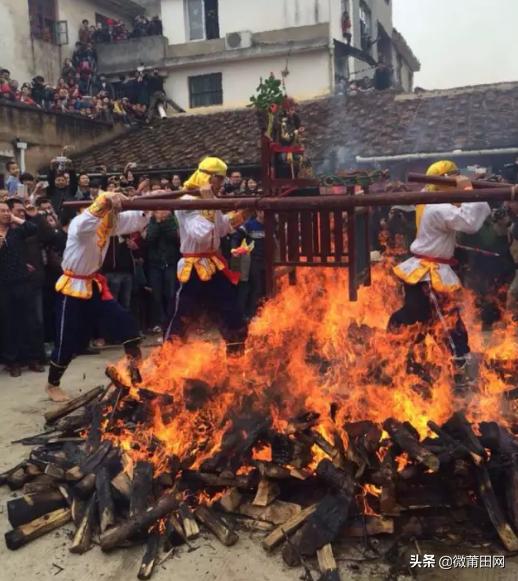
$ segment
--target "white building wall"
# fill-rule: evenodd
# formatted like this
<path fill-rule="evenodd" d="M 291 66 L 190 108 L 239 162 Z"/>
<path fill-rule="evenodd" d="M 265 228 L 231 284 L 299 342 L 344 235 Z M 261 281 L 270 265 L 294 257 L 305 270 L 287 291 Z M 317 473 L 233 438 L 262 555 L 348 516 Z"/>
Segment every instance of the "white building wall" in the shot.
<path fill-rule="evenodd" d="M 329 22 L 330 12 L 330 7 L 339 6 L 340 0 L 219 0 L 219 18 L 220 36 L 224 37 L 228 33 L 244 31 L 259 32 Z M 170 44 L 181 44 L 189 41 L 185 5 L 185 0 L 163 0 L 161 9 L 165 35 L 169 40 Z"/>
<path fill-rule="evenodd" d="M 48 82 L 56 82 L 60 75 L 61 66 L 64 58 L 71 56 L 78 38 L 80 25 L 83 19 L 88 19 L 91 23 L 95 23 L 95 13 L 98 12 L 108 17 L 121 18 L 119 14 L 100 6 L 93 0 L 58 0 L 57 19 L 68 21 L 69 44 L 61 47 L 45 42 L 31 38 L 28 5 L 28 0 L 0 0 L 0 57 L 1 65 L 11 70 L 11 76 L 21 82 L 30 81 L 35 75 L 42 75 Z"/>
<path fill-rule="evenodd" d="M 392 4 L 395 0 L 385 1 L 387 0 L 363 0 L 370 10 L 372 18 L 372 41 L 376 38 L 378 30 L 378 21 L 382 26 L 389 37 L 392 37 L 393 26 L 392 15 Z M 352 25 L 352 45 L 360 50 L 361 46 L 360 8 L 361 0 L 343 0 L 344 4 L 347 8 L 351 17 Z M 373 69 L 370 71 L 364 71 L 369 65 L 356 59 L 350 59 L 350 67 L 352 74 L 361 71 L 359 77 L 368 76 L 373 77 Z M 371 54 L 376 61 L 378 60 L 378 51 L 376 43 L 372 48 Z"/>
<path fill-rule="evenodd" d="M 276 72 L 285 67 L 286 57 L 272 57 L 269 58 L 228 63 L 213 66 L 179 69 L 172 71 L 166 82 L 166 90 L 169 96 L 185 110 L 189 110 L 189 84 L 188 80 L 190 76 L 214 73 L 222 73 L 223 107 L 234 108 L 248 105 L 250 96 L 254 94 L 261 77 L 266 78 L 272 71 Z M 287 93 L 298 100 L 312 98 L 328 94 L 330 90 L 329 54 L 325 49 L 318 52 L 295 55 L 290 56 L 289 65 L 290 73 L 286 80 Z M 202 111 L 209 108 L 197 108 L 192 111 Z"/>
<path fill-rule="evenodd" d="M 1 65 L 11 71 L 12 78 L 17 79 L 20 83 L 32 79 L 36 74 L 40 74 L 46 78 L 53 78 L 57 72 L 57 62 L 59 58 L 59 51 L 57 47 L 37 40 L 32 40 L 30 34 L 28 7 L 28 0 L 0 0 L 0 57 Z"/>
<path fill-rule="evenodd" d="M 187 42 L 187 28 L 185 4 L 185 0 L 161 0 L 161 11 L 164 34 L 168 39 L 170 44 L 182 44 Z"/>

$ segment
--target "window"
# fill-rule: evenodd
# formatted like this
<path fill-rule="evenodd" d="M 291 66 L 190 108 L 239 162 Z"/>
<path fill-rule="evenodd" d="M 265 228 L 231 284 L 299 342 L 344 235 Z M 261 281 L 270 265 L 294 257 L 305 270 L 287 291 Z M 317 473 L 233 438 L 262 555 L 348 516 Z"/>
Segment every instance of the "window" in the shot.
<path fill-rule="evenodd" d="M 402 87 L 404 86 L 403 79 L 402 70 L 403 72 L 403 61 L 402 57 L 398 53 L 397 58 L 396 80 L 398 87 Z"/>
<path fill-rule="evenodd" d="M 187 12 L 189 32 L 189 40 L 200 40 L 205 38 L 204 8 L 204 4 L 203 0 L 187 0 Z"/>
<path fill-rule="evenodd" d="M 189 40 L 199 40 L 219 38 L 219 13 L 218 0 L 186 0 L 186 9 L 188 28 L 188 36 Z"/>
<path fill-rule="evenodd" d="M 214 105 L 219 105 L 223 103 L 222 77 L 222 73 L 212 73 L 214 74 L 201 75 L 189 77 L 189 85 L 190 107 L 193 108 Z"/>
<path fill-rule="evenodd" d="M 44 41 L 55 43 L 56 23 L 57 15 L 56 4 L 56 0 L 29 0 L 29 16 L 31 36 Z"/>
<path fill-rule="evenodd" d="M 370 52 L 372 45 L 372 16 L 371 12 L 369 8 L 364 2 L 360 2 L 359 12 L 360 20 L 361 48 L 363 51 Z"/>

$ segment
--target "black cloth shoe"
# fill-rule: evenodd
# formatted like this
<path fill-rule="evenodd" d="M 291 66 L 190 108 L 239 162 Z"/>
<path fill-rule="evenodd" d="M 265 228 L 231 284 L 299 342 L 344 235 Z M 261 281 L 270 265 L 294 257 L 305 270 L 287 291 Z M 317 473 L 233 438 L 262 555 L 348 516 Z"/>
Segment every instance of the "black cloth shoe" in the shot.
<path fill-rule="evenodd" d="M 22 372 L 21 367 L 17 365 L 11 365 L 7 367 L 7 369 L 11 377 L 16 378 L 16 377 L 20 377 Z"/>
<path fill-rule="evenodd" d="M 45 367 L 38 362 L 33 362 L 35 361 L 28 363 L 28 369 L 31 371 L 39 373 L 45 372 Z"/>

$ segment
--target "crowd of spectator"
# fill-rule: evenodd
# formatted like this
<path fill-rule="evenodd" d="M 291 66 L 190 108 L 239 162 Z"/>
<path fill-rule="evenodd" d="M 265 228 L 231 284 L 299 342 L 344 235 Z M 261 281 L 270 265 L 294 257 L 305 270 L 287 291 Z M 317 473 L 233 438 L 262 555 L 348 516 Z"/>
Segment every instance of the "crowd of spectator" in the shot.
<path fill-rule="evenodd" d="M 55 329 L 54 314 L 55 284 L 62 272 L 61 261 L 66 243 L 68 226 L 77 211 L 62 207 L 65 201 L 88 201 L 96 198 L 100 190 L 120 191 L 129 197 L 141 196 L 157 190 L 176 191 L 182 188 L 182 177 L 178 175 L 135 176 L 136 164 L 128 163 L 122 174 L 109 176 L 103 167 L 96 178 L 74 169 L 72 162 L 63 155 L 52 160 L 46 178 L 38 179 L 27 173 L 22 174 L 16 161 L 7 162 L 6 169 L 5 190 L 0 190 L 0 349 L 0 358 L 12 376 L 19 376 L 24 366 L 35 372 L 43 371 L 54 337 Z M 155 211 L 145 231 L 128 236 L 111 237 L 102 270 L 106 276 L 113 295 L 126 308 L 131 309 L 139 321 L 142 333 L 156 334 L 156 341 L 160 341 L 161 331 L 170 314 L 171 301 L 177 287 L 176 268 L 180 256 L 178 226 L 174 214 L 168 211 Z M 222 248 L 232 268 L 240 272 L 239 301 L 248 318 L 254 316 L 265 294 L 264 239 L 263 216 L 259 213 L 233 235 L 222 241 Z M 258 183 L 252 178 L 243 178 L 240 172 L 232 171 L 219 195 L 255 195 L 259 193 Z M 89 329 L 92 341 L 85 354 L 98 352 L 98 348 L 113 340 L 102 327 Z M 247 254 L 232 252 L 243 245 L 244 240 L 253 250 Z"/>
<path fill-rule="evenodd" d="M 75 114 L 92 119 L 112 123 L 119 122 L 130 125 L 142 122 L 150 122 L 156 113 L 163 118 L 168 104 L 177 111 L 181 111 L 166 95 L 164 89 L 164 80 L 157 69 L 147 73 L 141 65 L 129 79 L 122 75 L 115 83 L 110 82 L 105 75 L 98 73 L 96 45 L 103 42 L 114 42 L 130 38 L 162 34 L 162 23 L 158 17 L 148 19 L 144 16 L 136 16 L 133 32 L 128 34 L 123 23 L 115 20 L 108 20 L 91 27 L 88 21 L 84 20 L 79 32 L 79 40 L 76 44 L 72 57 L 65 59 L 59 80 L 55 85 L 47 82 L 41 75 L 35 76 L 31 82 L 21 83 L 11 76 L 11 72 L 5 68 L 0 68 L 0 102 L 4 101 L 15 102 L 49 111 Z"/>
<path fill-rule="evenodd" d="M 46 82 L 42 76 L 37 76 L 29 83 L 24 83 L 20 86 L 19 82 L 11 77 L 10 70 L 0 68 L 0 101 L 16 102 L 54 112 L 78 114 L 85 117 L 110 123 L 119 122 L 129 125 L 141 122 L 149 122 L 155 114 L 164 118 L 166 106 L 170 105 L 177 111 L 181 110 L 167 98 L 164 89 L 164 80 L 156 68 L 148 74 L 141 66 L 130 78 L 120 77 L 116 84 L 112 83 L 102 74 L 97 74 L 93 57 L 96 52 L 78 45 L 72 59 L 65 59 L 61 77 L 55 86 Z M 159 111 L 159 104 L 165 109 Z"/>
<path fill-rule="evenodd" d="M 156 15 L 150 19 L 143 15 L 137 15 L 133 22 L 133 30 L 130 32 L 124 22 L 120 20 L 108 18 L 92 26 L 88 20 L 83 20 L 79 33 L 79 41 L 86 46 L 89 42 L 95 44 L 117 42 L 133 38 L 140 38 L 148 36 L 159 36 L 163 34 L 163 27 L 161 19 Z"/>

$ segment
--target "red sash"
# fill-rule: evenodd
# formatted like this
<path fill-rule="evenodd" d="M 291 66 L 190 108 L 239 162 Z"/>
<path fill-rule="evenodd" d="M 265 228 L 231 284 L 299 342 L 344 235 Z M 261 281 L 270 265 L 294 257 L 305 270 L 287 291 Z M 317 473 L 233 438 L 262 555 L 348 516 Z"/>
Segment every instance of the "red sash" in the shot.
<path fill-rule="evenodd" d="M 432 257 L 424 255 L 413 253 L 413 256 L 419 259 L 425 260 L 429 262 L 440 264 L 443 264 L 451 266 L 455 266 L 459 263 L 458 262 L 455 258 L 448 259 L 446 258 Z"/>
<path fill-rule="evenodd" d="M 223 256 L 217 252 L 208 252 L 204 253 L 184 253 L 182 256 L 185 258 L 216 258 L 224 264 L 224 269 L 220 271 L 232 284 L 237 285 L 240 279 L 240 273 L 230 270 L 227 260 Z"/>
<path fill-rule="evenodd" d="M 106 301 L 115 299 L 114 298 L 109 288 L 107 280 L 105 276 L 99 273 L 95 273 L 91 275 L 80 275 L 76 274 L 71 271 L 65 271 L 64 275 L 75 279 L 87 281 L 91 281 L 96 283 L 99 289 L 101 297 L 101 300 Z"/>

